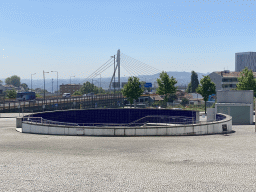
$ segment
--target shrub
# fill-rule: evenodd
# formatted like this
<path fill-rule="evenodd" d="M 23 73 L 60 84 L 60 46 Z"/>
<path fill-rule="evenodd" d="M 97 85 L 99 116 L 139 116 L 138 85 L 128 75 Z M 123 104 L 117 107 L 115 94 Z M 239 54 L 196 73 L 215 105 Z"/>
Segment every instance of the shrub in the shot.
<path fill-rule="evenodd" d="M 75 91 L 72 95 L 81 95 L 83 94 L 79 91 Z"/>
<path fill-rule="evenodd" d="M 7 97 L 11 99 L 15 99 L 17 95 L 17 94 L 15 90 L 9 90 L 11 91 L 7 91 Z"/>
<path fill-rule="evenodd" d="M 189 100 L 186 98 L 182 98 L 181 105 L 185 106 L 185 105 L 189 104 Z"/>

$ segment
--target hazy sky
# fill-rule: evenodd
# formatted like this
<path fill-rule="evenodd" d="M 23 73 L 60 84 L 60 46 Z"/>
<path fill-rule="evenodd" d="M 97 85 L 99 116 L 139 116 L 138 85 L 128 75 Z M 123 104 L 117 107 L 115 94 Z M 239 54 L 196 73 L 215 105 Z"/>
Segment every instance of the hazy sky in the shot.
<path fill-rule="evenodd" d="M 226 69 L 235 70 L 235 52 L 256 51 L 255 26 L 256 0 L 231 0 L 227 1 L 219 0 L 196 0 L 192 1 L 172 0 L 147 0 L 143 1 L 135 0 L 33 0 L 1 0 L 0 5 L 0 49 L 2 56 L 0 60 L 1 66 L 0 77 L 5 78 L 14 74 L 19 76 L 23 79 L 29 79 L 32 73 L 37 73 L 33 78 L 41 79 L 43 75 L 43 70 L 48 71 L 58 70 L 60 78 L 68 78 L 72 76 L 84 78 L 101 66 L 120 49 L 122 53 L 145 63 L 160 70 L 171 71 L 184 71 L 211 72 Z M 56 73 L 46 74 L 46 78 L 56 78 Z M 101 76 L 110 76 L 111 71 L 108 71 Z M 122 75 L 128 75 L 122 68 Z"/>

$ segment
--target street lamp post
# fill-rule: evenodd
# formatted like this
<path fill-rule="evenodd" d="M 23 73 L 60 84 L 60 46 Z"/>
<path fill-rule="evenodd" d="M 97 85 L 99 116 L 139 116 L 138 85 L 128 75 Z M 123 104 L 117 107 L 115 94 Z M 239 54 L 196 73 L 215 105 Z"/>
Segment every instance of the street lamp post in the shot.
<path fill-rule="evenodd" d="M 44 105 L 45 103 L 45 73 L 49 73 L 50 72 L 45 72 L 43 71 L 44 84 Z"/>
<path fill-rule="evenodd" d="M 101 73 L 100 75 L 100 88 L 101 88 Z M 100 90 L 101 90 L 101 89 L 100 89 Z"/>
<path fill-rule="evenodd" d="M 52 72 L 56 72 L 57 74 L 57 97 L 59 95 L 58 88 L 58 71 L 50 71 Z"/>
<path fill-rule="evenodd" d="M 95 75 L 100 75 L 100 88 L 101 86 L 101 73 Z"/>
<path fill-rule="evenodd" d="M 71 77 L 76 77 L 74 76 L 70 76 L 70 86 L 71 84 Z"/>
<path fill-rule="evenodd" d="M 114 97 L 115 95 L 115 84 L 116 86 L 115 81 L 115 54 L 114 57 Z"/>
<path fill-rule="evenodd" d="M 31 93 L 32 91 L 32 75 L 35 75 L 36 73 L 32 74 L 31 75 Z"/>

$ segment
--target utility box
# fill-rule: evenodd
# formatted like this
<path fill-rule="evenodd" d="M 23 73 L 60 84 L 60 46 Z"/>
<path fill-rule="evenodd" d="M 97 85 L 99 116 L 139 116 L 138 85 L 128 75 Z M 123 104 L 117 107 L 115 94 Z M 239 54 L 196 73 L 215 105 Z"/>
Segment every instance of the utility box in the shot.
<path fill-rule="evenodd" d="M 220 90 L 222 91 L 217 91 L 217 102 L 215 105 L 215 113 L 223 113 L 232 116 L 232 124 L 236 124 L 245 125 L 253 124 L 253 110 L 254 106 L 253 99 L 253 91 L 251 90 L 238 90 L 240 91 L 234 90 Z"/>

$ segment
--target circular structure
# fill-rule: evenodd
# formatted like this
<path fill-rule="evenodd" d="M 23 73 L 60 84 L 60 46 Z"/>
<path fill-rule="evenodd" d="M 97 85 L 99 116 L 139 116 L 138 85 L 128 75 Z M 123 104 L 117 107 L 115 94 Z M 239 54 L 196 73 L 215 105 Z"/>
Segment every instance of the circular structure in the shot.
<path fill-rule="evenodd" d="M 196 111 L 161 109 L 88 109 L 86 110 L 72 110 L 37 113 L 21 118 L 17 118 L 17 128 L 20 132 L 44 134 L 76 135 L 108 136 L 143 136 L 154 135 L 158 136 L 163 135 L 200 135 L 205 134 L 226 133 L 232 131 L 232 119 L 230 116 L 222 114 L 217 114 L 216 117 L 217 121 L 211 122 L 205 122 L 203 123 L 199 121 L 199 112 Z"/>

